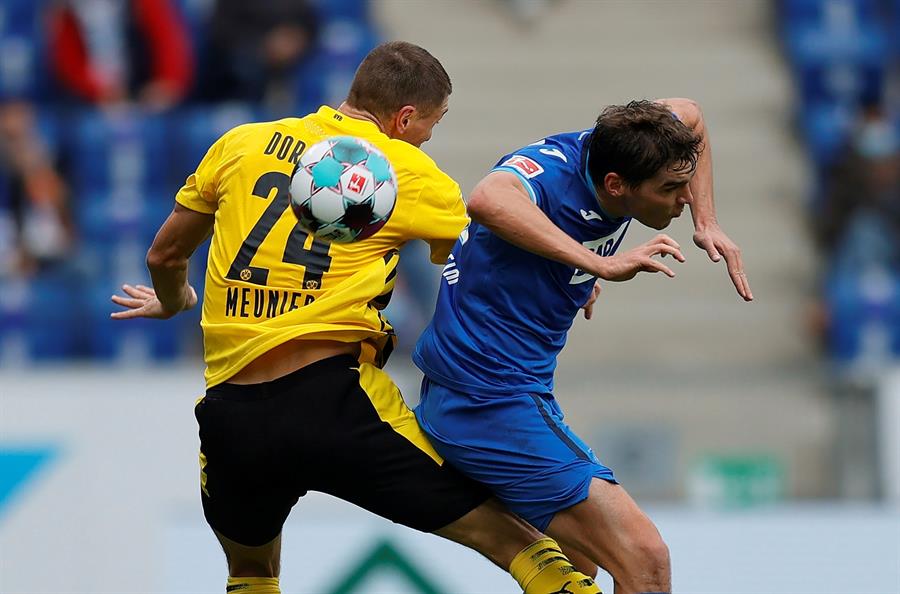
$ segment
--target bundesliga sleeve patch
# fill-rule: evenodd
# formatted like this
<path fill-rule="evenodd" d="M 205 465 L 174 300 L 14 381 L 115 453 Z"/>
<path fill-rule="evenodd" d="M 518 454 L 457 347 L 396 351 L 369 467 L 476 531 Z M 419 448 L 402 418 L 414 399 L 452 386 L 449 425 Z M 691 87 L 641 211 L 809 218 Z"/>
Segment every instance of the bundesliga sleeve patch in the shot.
<path fill-rule="evenodd" d="M 522 173 L 528 179 L 534 178 L 544 172 L 544 169 L 535 161 L 527 157 L 520 155 L 514 155 L 500 165 L 503 166 L 513 167 Z"/>

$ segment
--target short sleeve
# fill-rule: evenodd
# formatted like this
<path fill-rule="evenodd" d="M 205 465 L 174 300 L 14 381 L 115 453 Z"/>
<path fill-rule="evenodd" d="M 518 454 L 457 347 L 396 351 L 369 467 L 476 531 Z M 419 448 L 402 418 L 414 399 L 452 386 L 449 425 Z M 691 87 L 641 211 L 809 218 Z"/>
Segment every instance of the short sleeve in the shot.
<path fill-rule="evenodd" d="M 502 171 L 512 173 L 518 177 L 533 202 L 543 210 L 546 202 L 541 176 L 546 176 L 546 168 L 534 154 L 529 154 L 528 147 L 505 157 L 499 161 L 492 171 Z"/>
<path fill-rule="evenodd" d="M 414 214 L 410 226 L 411 235 L 429 243 L 431 250 L 431 261 L 437 264 L 444 264 L 456 240 L 469 221 L 459 185 L 451 178 L 435 166 L 428 174 L 422 177 L 423 185 L 414 209 Z"/>
<path fill-rule="evenodd" d="M 227 133 L 212 145 L 198 166 L 195 172 L 191 174 L 176 195 L 175 199 L 177 203 L 191 210 L 212 215 L 217 210 L 218 204 L 217 186 L 220 172 L 224 163 L 223 154 L 224 146 L 226 142 Z"/>

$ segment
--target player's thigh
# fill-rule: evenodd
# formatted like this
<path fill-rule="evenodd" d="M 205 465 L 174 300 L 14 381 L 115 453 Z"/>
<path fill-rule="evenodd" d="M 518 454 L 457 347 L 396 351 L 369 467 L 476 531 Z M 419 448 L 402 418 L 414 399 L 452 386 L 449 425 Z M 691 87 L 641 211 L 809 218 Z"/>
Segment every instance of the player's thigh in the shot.
<path fill-rule="evenodd" d="M 540 530 L 544 530 L 554 514 L 587 498 L 592 478 L 599 476 L 614 480 L 613 472 L 601 464 L 592 451 L 563 421 L 562 413 L 552 397 L 530 394 L 484 397 L 453 391 L 432 382 L 426 382 L 421 403 L 415 411 L 438 451 L 465 474 L 488 486 L 507 507 Z"/>
<path fill-rule="evenodd" d="M 607 570 L 618 580 L 622 576 L 633 575 L 637 570 L 668 574 L 668 551 L 655 525 L 620 485 L 595 478 L 591 484 L 588 498 L 572 507 L 557 512 L 545 532 L 565 547 L 579 551 L 590 560 Z"/>
<path fill-rule="evenodd" d="M 201 500 L 205 518 L 213 530 L 234 542 L 249 547 L 259 547 L 271 542 L 280 534 L 283 523 L 302 492 L 294 484 L 286 470 L 297 464 L 293 457 L 284 455 L 285 448 L 272 447 L 289 438 L 288 431 L 272 431 L 272 419 L 285 416 L 284 399 L 263 397 L 256 386 L 229 386 L 214 387 L 195 405 L 195 415 L 198 421 L 200 438 Z"/>
<path fill-rule="evenodd" d="M 328 453 L 309 488 L 332 494 L 388 519 L 424 532 L 433 532 L 456 521 L 489 499 L 491 494 L 484 487 L 465 477 L 441 458 L 431 445 L 391 378 L 383 371 L 367 364 L 359 365 L 358 386 L 334 398 L 332 419 L 335 429 L 321 446 Z"/>

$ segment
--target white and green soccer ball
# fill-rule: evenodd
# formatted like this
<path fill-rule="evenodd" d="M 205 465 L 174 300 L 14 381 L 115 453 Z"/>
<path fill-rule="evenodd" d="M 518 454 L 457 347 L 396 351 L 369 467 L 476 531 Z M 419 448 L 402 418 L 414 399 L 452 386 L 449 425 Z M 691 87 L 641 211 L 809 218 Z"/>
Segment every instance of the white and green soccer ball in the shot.
<path fill-rule="evenodd" d="M 301 225 L 311 234 L 325 240 L 338 243 L 354 242 L 370 237 L 386 224 L 393 210 L 397 195 L 397 178 L 390 163 L 383 153 L 367 141 L 355 137 L 342 136 L 325 139 L 309 147 L 300 158 L 292 177 L 290 188 L 291 206 Z"/>

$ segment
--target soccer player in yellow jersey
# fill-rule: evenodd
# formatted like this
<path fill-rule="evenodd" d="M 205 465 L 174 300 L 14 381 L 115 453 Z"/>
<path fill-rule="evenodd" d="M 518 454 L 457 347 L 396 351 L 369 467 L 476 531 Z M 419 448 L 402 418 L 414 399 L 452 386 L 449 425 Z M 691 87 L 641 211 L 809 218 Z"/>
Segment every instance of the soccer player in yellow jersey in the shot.
<path fill-rule="evenodd" d="M 403 525 L 434 533 L 476 549 L 510 572 L 527 594 L 600 592 L 590 577 L 575 568 L 555 543 L 498 504 L 482 486 L 465 478 L 436 455 L 391 379 L 379 368 L 393 345 L 393 331 L 381 312 L 391 295 L 400 247 L 414 238 L 429 242 L 433 263 L 443 263 L 467 220 L 459 186 L 419 149 L 447 110 L 452 83 L 439 61 L 419 46 L 394 41 L 375 48 L 359 66 L 347 99 L 337 111 L 326 106 L 305 117 L 238 126 L 216 141 L 176 197 L 176 207 L 158 233 L 146 257 L 154 288 L 126 285 L 112 300 L 127 309 L 111 314 L 115 318 L 168 318 L 197 304 L 197 295 L 187 282 L 187 259 L 200 243 L 212 235 L 202 311 L 207 390 L 194 409 L 200 428 L 201 495 L 205 516 L 223 546 L 229 564 L 228 592 L 277 594 L 282 527 L 293 505 L 310 489 L 332 494 Z M 399 190 L 394 213 L 384 228 L 366 241 L 342 245 L 326 243 L 303 232 L 289 206 L 288 187 L 294 166 L 307 147 L 328 136 L 349 135 L 366 139 L 388 156 L 398 177 Z M 580 568 L 595 575 L 597 567 L 576 558 Z"/>

